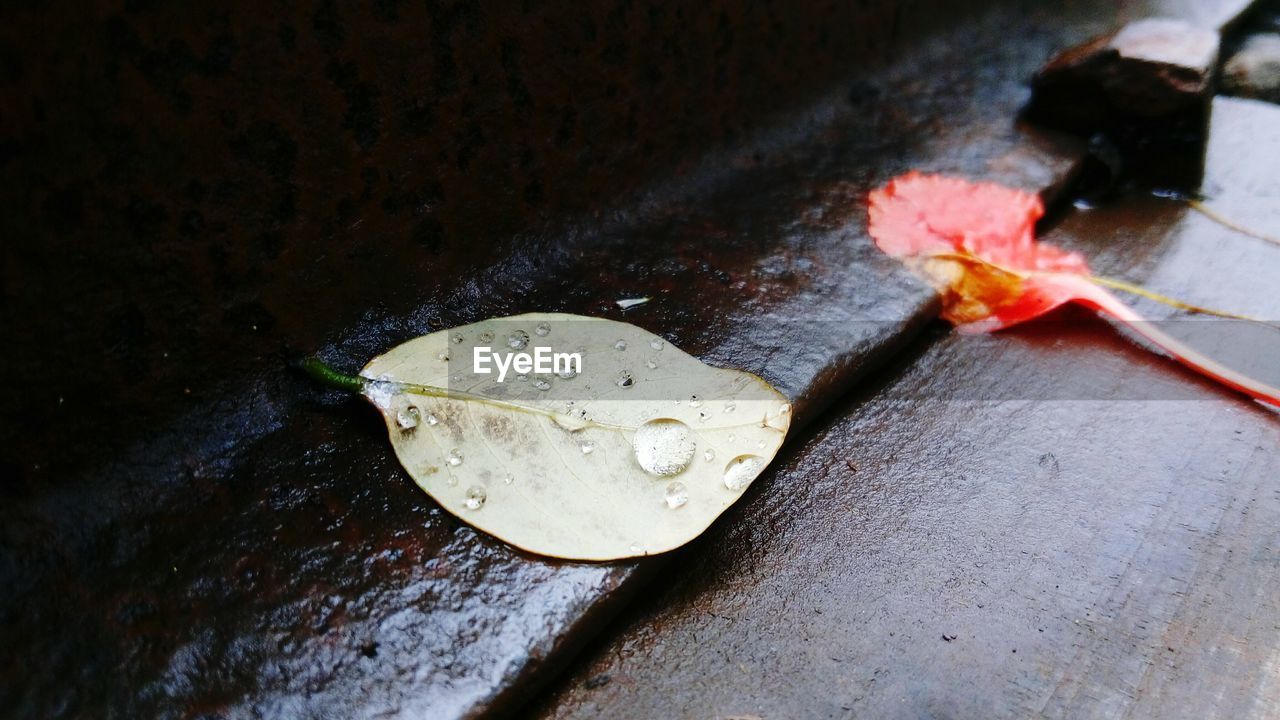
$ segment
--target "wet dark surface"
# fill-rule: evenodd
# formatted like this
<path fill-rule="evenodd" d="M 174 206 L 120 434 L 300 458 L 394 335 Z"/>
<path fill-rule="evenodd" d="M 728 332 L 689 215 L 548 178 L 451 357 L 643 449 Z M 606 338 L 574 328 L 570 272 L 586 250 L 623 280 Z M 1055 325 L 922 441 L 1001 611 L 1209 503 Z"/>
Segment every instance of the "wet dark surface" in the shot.
<path fill-rule="evenodd" d="M 1249 405 L 1134 349 L 1101 326 L 1068 337 L 1031 328 L 997 340 L 936 334 L 907 373 L 894 375 L 842 410 L 843 417 L 776 472 L 755 498 L 712 529 L 704 551 L 681 553 L 668 588 L 647 601 L 563 683 L 545 711 L 545 717 L 1036 717 L 1271 717 L 1277 693 L 1274 670 L 1280 639 L 1275 529 L 1280 521 L 1280 423 L 1274 413 Z M 1180 383 L 1195 385 L 1195 400 L 1050 400 L 1033 397 L 1039 391 L 1056 397 L 1059 383 Z M 1054 369 L 1020 389 L 1031 396 L 986 403 L 947 397 L 980 397 L 1031 363 Z M 1083 313 L 1056 319 L 1093 324 Z M 609 684 L 592 688 L 591 679 L 606 676 Z"/>
<path fill-rule="evenodd" d="M 717 55 L 701 41 L 719 9 L 701 5 L 696 18 L 665 18 L 674 56 L 698 50 L 692 67 L 671 59 L 674 87 L 649 88 L 627 68 L 652 68 L 649 15 L 618 6 L 626 25 L 593 35 L 584 16 L 570 37 L 532 20 L 446 9 L 433 13 L 429 44 L 408 17 L 351 21 L 346 12 L 322 3 L 304 17 L 233 10 L 193 21 L 162 5 L 80 12 L 30 9 L 5 26 L 6 90 L 18 110 L 5 122 L 5 204 L 16 208 L 5 249 L 6 372 L 24 386 L 7 396 L 4 461 L 1 705 L 24 717 L 403 714 L 464 715 L 510 704 L 590 633 L 639 574 L 633 565 L 578 565 L 530 559 L 462 527 L 439 511 L 399 472 L 373 413 L 360 402 L 324 395 L 283 368 L 295 354 L 316 349 L 348 369 L 401 340 L 450 324 L 534 309 L 616 315 L 615 298 L 651 294 L 655 300 L 625 316 L 710 361 L 759 372 L 797 400 L 799 420 L 812 416 L 931 312 L 931 295 L 862 240 L 860 199 L 867 188 L 915 164 L 976 172 L 1005 156 L 1000 173 L 1045 178 L 1006 121 L 1023 98 L 1018 77 L 1055 38 L 1039 29 L 1028 44 L 986 54 L 943 44 L 870 79 L 857 80 L 860 59 L 878 61 L 919 34 L 926 5 L 874 6 L 830 57 L 818 38 L 840 16 L 792 17 L 779 8 L 750 11 Z M 723 64 L 730 78 L 755 77 L 745 96 L 713 94 L 687 76 Z M 508 34 L 518 55 L 581 45 L 587 58 L 503 68 Z M 584 64 L 597 68 L 625 37 L 618 87 L 565 73 Z M 575 110 L 566 146 L 525 144 L 557 135 L 536 123 Z M 422 91 L 442 130 L 417 134 L 426 109 L 409 91 Z M 841 331 L 816 338 L 796 317 L 825 321 Z M 513 119 L 523 96 L 540 112 L 534 125 Z M 762 132 L 749 138 L 737 127 L 748 110 Z M 634 94 L 634 103 L 603 101 L 613 91 Z M 673 179 L 646 186 L 645 173 Z"/>
<path fill-rule="evenodd" d="M 1275 668 L 1280 660 L 1280 543 L 1280 412 L 1248 401 L 1126 341 L 1108 325 L 1085 311 L 1069 310 L 1018 329 L 987 336 L 962 336 L 938 326 L 854 397 L 817 423 L 823 427 L 705 537 L 702 549 L 680 551 L 666 589 L 624 613 L 617 626 L 588 652 L 541 710 L 544 717 L 1128 717 L 1271 718 L 1280 694 Z M 1070 213 L 1046 239 L 1086 253 L 1096 270 L 1201 304 L 1280 318 L 1280 247 L 1221 226 L 1176 201 L 1132 197 L 1111 207 Z M 1276 204 L 1261 202 L 1275 186 L 1280 109 L 1259 102 L 1217 100 L 1206 175 L 1224 208 L 1252 207 L 1246 219 L 1261 231 L 1280 232 Z M 1162 305 L 1133 301 L 1153 319 L 1180 316 Z M 1259 359 L 1276 371 L 1278 352 Z"/>
<path fill-rule="evenodd" d="M 1032 3 L 1012 3 L 926 40 L 923 29 L 948 23 L 937 2 L 817 6 L 705 4 L 681 12 L 622 3 L 543 9 L 380 3 L 367 12 L 320 2 L 301 10 L 245 5 L 191 15 L 164 4 L 18 7 L 0 25 L 4 107 L 0 162 L 6 218 L 3 281 L 4 370 L 18 387 L 5 395 L 0 518 L 0 706 L 17 717 L 457 716 L 513 709 L 545 680 L 660 566 L 555 563 L 524 556 L 458 525 L 401 474 L 374 413 L 361 402 L 323 393 L 283 369 L 288 359 L 315 350 L 346 369 L 403 340 L 441 327 L 528 310 L 562 310 L 627 318 L 711 362 L 759 372 L 796 400 L 799 421 L 810 419 L 912 334 L 932 311 L 931 296 L 865 241 L 861 201 L 867 189 L 910 167 L 972 173 L 1038 188 L 1058 185 L 1071 168 L 1054 145 L 1020 139 L 1009 122 L 1027 96 L 1022 81 L 1050 51 L 1112 26 L 1107 14 L 1063 20 Z M 654 301 L 622 315 L 612 301 L 642 294 Z M 817 338 L 803 318 L 841 329 Z"/>

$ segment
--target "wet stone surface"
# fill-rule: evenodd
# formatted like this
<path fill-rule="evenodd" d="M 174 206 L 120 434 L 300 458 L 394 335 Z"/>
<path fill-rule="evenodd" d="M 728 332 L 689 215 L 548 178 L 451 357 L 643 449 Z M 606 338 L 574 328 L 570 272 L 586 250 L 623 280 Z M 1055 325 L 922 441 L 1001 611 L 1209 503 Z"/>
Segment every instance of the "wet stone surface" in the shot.
<path fill-rule="evenodd" d="M 601 565 L 550 562 L 523 555 L 457 524 L 401 473 L 374 412 L 361 401 L 321 391 L 284 369 L 291 359 L 314 350 L 345 370 L 410 337 L 491 316 L 543 309 L 596 314 L 633 321 L 709 362 L 760 372 L 795 401 L 798 428 L 898 349 L 933 313 L 932 295 L 865 240 L 862 199 L 868 189 L 909 168 L 1059 183 L 1033 156 L 1067 173 L 1075 161 L 1024 150 L 1010 120 L 1025 100 L 1024 79 L 1050 52 L 1111 26 L 1114 3 L 1066 19 L 1036 3 L 1015 3 L 956 23 L 949 3 L 844 3 L 833 14 L 794 4 L 705 3 L 676 10 L 623 3 L 547 6 L 380 3 L 369 13 L 326 2 L 270 14 L 247 2 L 198 11 L 161 3 L 64 8 L 27 5 L 0 25 L 0 90 L 9 109 L 0 143 L 7 241 L 4 245 L 4 372 L 24 382 L 5 396 L 0 501 L 0 706 L 20 717 L 472 716 L 508 712 L 527 699 L 661 567 L 657 562 Z M 618 298 L 654 297 L 623 313 Z M 1028 29 L 1009 44 L 1008 27 Z"/>
<path fill-rule="evenodd" d="M 958 29 L 929 44 L 918 35 L 947 16 L 921 4 L 909 13 L 874 3 L 846 23 L 868 36 L 841 37 L 838 67 L 820 40 L 833 18 L 781 10 L 781 26 L 749 13 L 721 33 L 720 50 L 691 39 L 714 35 L 720 8 L 704 5 L 696 17 L 648 16 L 602 6 L 580 16 L 569 37 L 533 19 L 452 9 L 421 19 L 409 5 L 365 23 L 326 3 L 295 18 L 234 7 L 210 24 L 193 22 L 168 5 L 50 16 L 30 7 L 24 21 L 0 28 L 5 49 L 37 42 L 14 29 L 40 23 L 95 58 L 86 94 L 68 78 L 80 66 L 33 54 L 3 86 L 20 113 L 6 138 L 5 190 L 19 208 L 5 251 L 6 374 L 26 379 L 22 391 L 5 395 L 4 502 L 0 504 L 0 704 L 19 717 L 253 715 L 305 717 L 393 714 L 458 717 L 507 712 L 539 688 L 659 566 L 655 563 L 577 564 L 533 559 L 472 531 L 441 511 L 399 470 L 375 414 L 363 401 L 321 391 L 285 369 L 289 359 L 313 350 L 345 370 L 410 337 L 491 316 L 557 310 L 628 319 L 709 362 L 758 372 L 794 400 L 798 428 L 929 320 L 933 295 L 865 239 L 861 199 L 870 188 L 911 167 L 984 175 L 988 160 L 1012 152 L 1022 140 L 1009 122 L 1023 98 L 1021 82 L 1057 36 L 976 53 Z M 725 78 L 756 74 L 773 108 L 790 98 L 796 115 L 775 120 L 745 96 L 708 94 L 723 63 Z M 641 48 L 667 47 L 687 97 L 637 69 L 654 67 Z M 623 63 L 597 80 L 559 71 L 579 60 L 534 63 L 579 46 L 592 69 Z M 624 312 L 614 301 L 644 295 L 654 300 Z M 540 109 L 533 127 L 524 121 L 521 97 Z M 432 53 L 420 55 L 422 26 L 432 28 Z M 537 124 L 567 117 L 565 134 Z M 768 132 L 746 134 L 744 112 Z M 418 131 L 429 120 L 457 132 Z M 881 63 L 858 80 L 860 62 Z M 565 147 L 533 142 L 565 136 Z"/>
<path fill-rule="evenodd" d="M 699 716 L 816 717 L 1121 717 L 1272 718 L 1277 690 L 1273 665 L 1280 642 L 1280 581 L 1275 533 L 1280 518 L 1280 416 L 1135 345 L 1087 311 L 1072 309 L 997 335 L 963 336 L 938 327 L 830 415 L 832 419 L 706 538 L 706 550 L 680 553 L 663 592 L 625 612 L 612 636 L 595 644 L 540 710 L 544 718 L 659 717 L 670 708 L 696 708 Z M 1134 196 L 1105 208 L 1071 212 L 1045 239 L 1085 253 L 1097 271 L 1196 302 L 1272 318 L 1280 316 L 1280 246 L 1227 229 L 1176 201 Z M 1276 187 L 1280 110 L 1263 102 L 1217 100 L 1206 175 L 1221 201 L 1255 205 Z M 1129 298 L 1144 314 L 1186 326 L 1219 326 L 1144 300 Z M 1275 373 L 1280 339 L 1267 328 L 1255 360 Z M 1280 232 L 1275 203 L 1244 220 L 1267 232 Z M 1197 348 L 1223 358 L 1232 338 L 1216 347 L 1193 331 Z M 592 677 L 610 677 L 608 686 L 592 686 Z"/>

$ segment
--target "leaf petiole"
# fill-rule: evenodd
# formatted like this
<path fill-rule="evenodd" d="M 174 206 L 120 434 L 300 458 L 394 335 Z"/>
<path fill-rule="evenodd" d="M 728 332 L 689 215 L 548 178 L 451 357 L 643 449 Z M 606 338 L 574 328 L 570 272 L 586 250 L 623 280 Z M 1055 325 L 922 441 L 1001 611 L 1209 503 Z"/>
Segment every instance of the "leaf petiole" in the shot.
<path fill-rule="evenodd" d="M 317 357 L 312 356 L 305 359 L 300 363 L 301 369 L 314 380 L 330 387 L 356 393 L 363 392 L 367 379 L 357 376 L 351 376 L 343 374 L 329 366 Z"/>

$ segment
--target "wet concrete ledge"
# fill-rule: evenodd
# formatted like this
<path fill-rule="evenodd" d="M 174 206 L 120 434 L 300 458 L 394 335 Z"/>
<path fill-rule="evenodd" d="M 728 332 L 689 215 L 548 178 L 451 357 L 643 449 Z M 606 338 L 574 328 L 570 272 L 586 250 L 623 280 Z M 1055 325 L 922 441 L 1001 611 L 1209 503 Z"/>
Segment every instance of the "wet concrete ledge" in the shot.
<path fill-rule="evenodd" d="M 281 370 L 293 354 L 316 348 L 349 367 L 407 337 L 476 318 L 538 309 L 610 314 L 618 296 L 654 294 L 655 302 L 624 316 L 708 360 L 762 373 L 795 399 L 802 419 L 811 419 L 915 332 L 933 311 L 930 293 L 870 247 L 862 231 L 861 199 L 869 188 L 908 168 L 936 169 L 1053 188 L 1072 167 L 1052 144 L 1031 146 L 1008 122 L 1025 96 L 1022 80 L 1050 50 L 1105 28 L 1106 16 L 1057 17 L 1032 3 L 1010 3 L 927 37 L 931 6 L 897 3 L 873 22 L 847 24 L 882 39 L 818 60 L 784 40 L 729 50 L 736 73 L 769 59 L 765 95 L 692 104 L 719 119 L 673 122 L 670 106 L 636 103 L 655 128 L 654 151 L 628 140 L 627 111 L 603 124 L 604 150 L 574 159 L 547 145 L 509 155 L 527 128 L 508 119 L 514 106 L 484 94 L 498 87 L 517 105 L 522 94 L 509 69 L 440 54 L 442 46 L 501 60 L 512 25 L 487 23 L 458 6 L 436 17 L 433 54 L 384 56 L 375 51 L 419 42 L 410 8 L 392 9 L 376 33 L 356 32 L 347 11 L 322 3 L 309 16 L 267 18 L 245 6 L 173 38 L 164 28 L 190 21 L 159 5 L 39 17 L 103 64 L 82 70 L 47 57 L 9 68 L 5 88 L 23 113 L 5 137 L 4 178 L 18 213 L 6 252 L 6 335 L 20 339 L 4 362 L 28 387 L 5 398 L 5 467 L 0 609 L 7 656 L 0 662 L 0 704 L 26 716 L 325 715 L 426 712 L 439 717 L 498 713 L 518 706 L 587 639 L 657 565 L 578 565 L 524 557 L 446 518 L 400 474 L 371 411 L 352 401 L 325 396 Z M 440 79 L 472 64 L 486 68 L 481 91 Z M 816 347 L 797 316 L 845 327 Z M 432 107 L 458 133 L 417 132 Z M 5 50 L 31 48 L 15 21 L 2 36 Z M 799 17 L 799 37 L 829 29 Z M 1002 43 L 1010 26 L 1029 29 L 1018 43 Z M 703 128 L 691 138 L 665 134 L 672 126 Z M 423 81 L 433 89 L 422 99 L 402 94 Z M 526 77 L 529 101 L 545 98 Z M 533 54 L 555 44 L 539 35 Z"/>
<path fill-rule="evenodd" d="M 858 393 L 817 424 L 822 428 L 694 548 L 677 554 L 663 588 L 630 609 L 547 698 L 539 717 L 1087 717 L 1272 718 L 1279 689 L 1272 668 L 1280 646 L 1280 581 L 1275 534 L 1280 518 L 1280 416 L 1136 346 L 1091 313 L 1069 309 L 1040 322 L 990 336 L 962 336 L 940 327 L 930 331 Z M 1067 215 L 1046 239 L 1086 254 L 1095 270 L 1201 303 L 1270 318 L 1280 317 L 1280 246 L 1224 227 L 1176 200 L 1141 197 Z M 1273 159 L 1280 150 L 1280 107 L 1254 101 L 1216 99 L 1205 182 L 1220 210 L 1264 233 L 1280 234 L 1280 216 L 1266 199 L 1280 178 Z M 1272 330 L 1248 347 L 1274 383 L 1280 340 Z M 1146 316 L 1188 326 L 1223 325 L 1186 317 L 1150 300 L 1130 299 Z M 1189 341 L 1215 357 L 1226 358 L 1231 348 L 1200 331 Z"/>

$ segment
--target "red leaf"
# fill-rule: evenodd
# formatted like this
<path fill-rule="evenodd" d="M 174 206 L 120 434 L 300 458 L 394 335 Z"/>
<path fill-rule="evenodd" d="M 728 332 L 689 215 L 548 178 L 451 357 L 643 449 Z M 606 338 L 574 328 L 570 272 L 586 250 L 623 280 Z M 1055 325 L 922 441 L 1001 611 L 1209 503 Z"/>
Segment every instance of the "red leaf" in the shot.
<path fill-rule="evenodd" d="M 1155 328 L 1111 293 L 1093 282 L 1084 257 L 1035 240 L 1034 224 L 1044 213 L 1039 196 L 996 184 L 911 172 L 870 193 L 869 231 L 879 248 L 924 274 L 942 294 L 944 317 L 968 332 L 993 331 L 1039 317 L 1065 303 L 1074 302 L 1104 313 L 1123 323 L 1194 370 L 1257 399 L 1280 405 L 1280 391 L 1225 367 Z"/>
<path fill-rule="evenodd" d="M 1038 195 L 992 183 L 976 183 L 956 178 L 912 172 L 895 179 L 870 195 L 870 232 L 883 252 L 898 257 L 936 254 L 940 252 L 966 252 L 988 262 L 1015 270 L 1061 271 L 1088 274 L 1089 270 L 1083 256 L 1035 241 L 1034 224 L 1045 213 Z"/>

